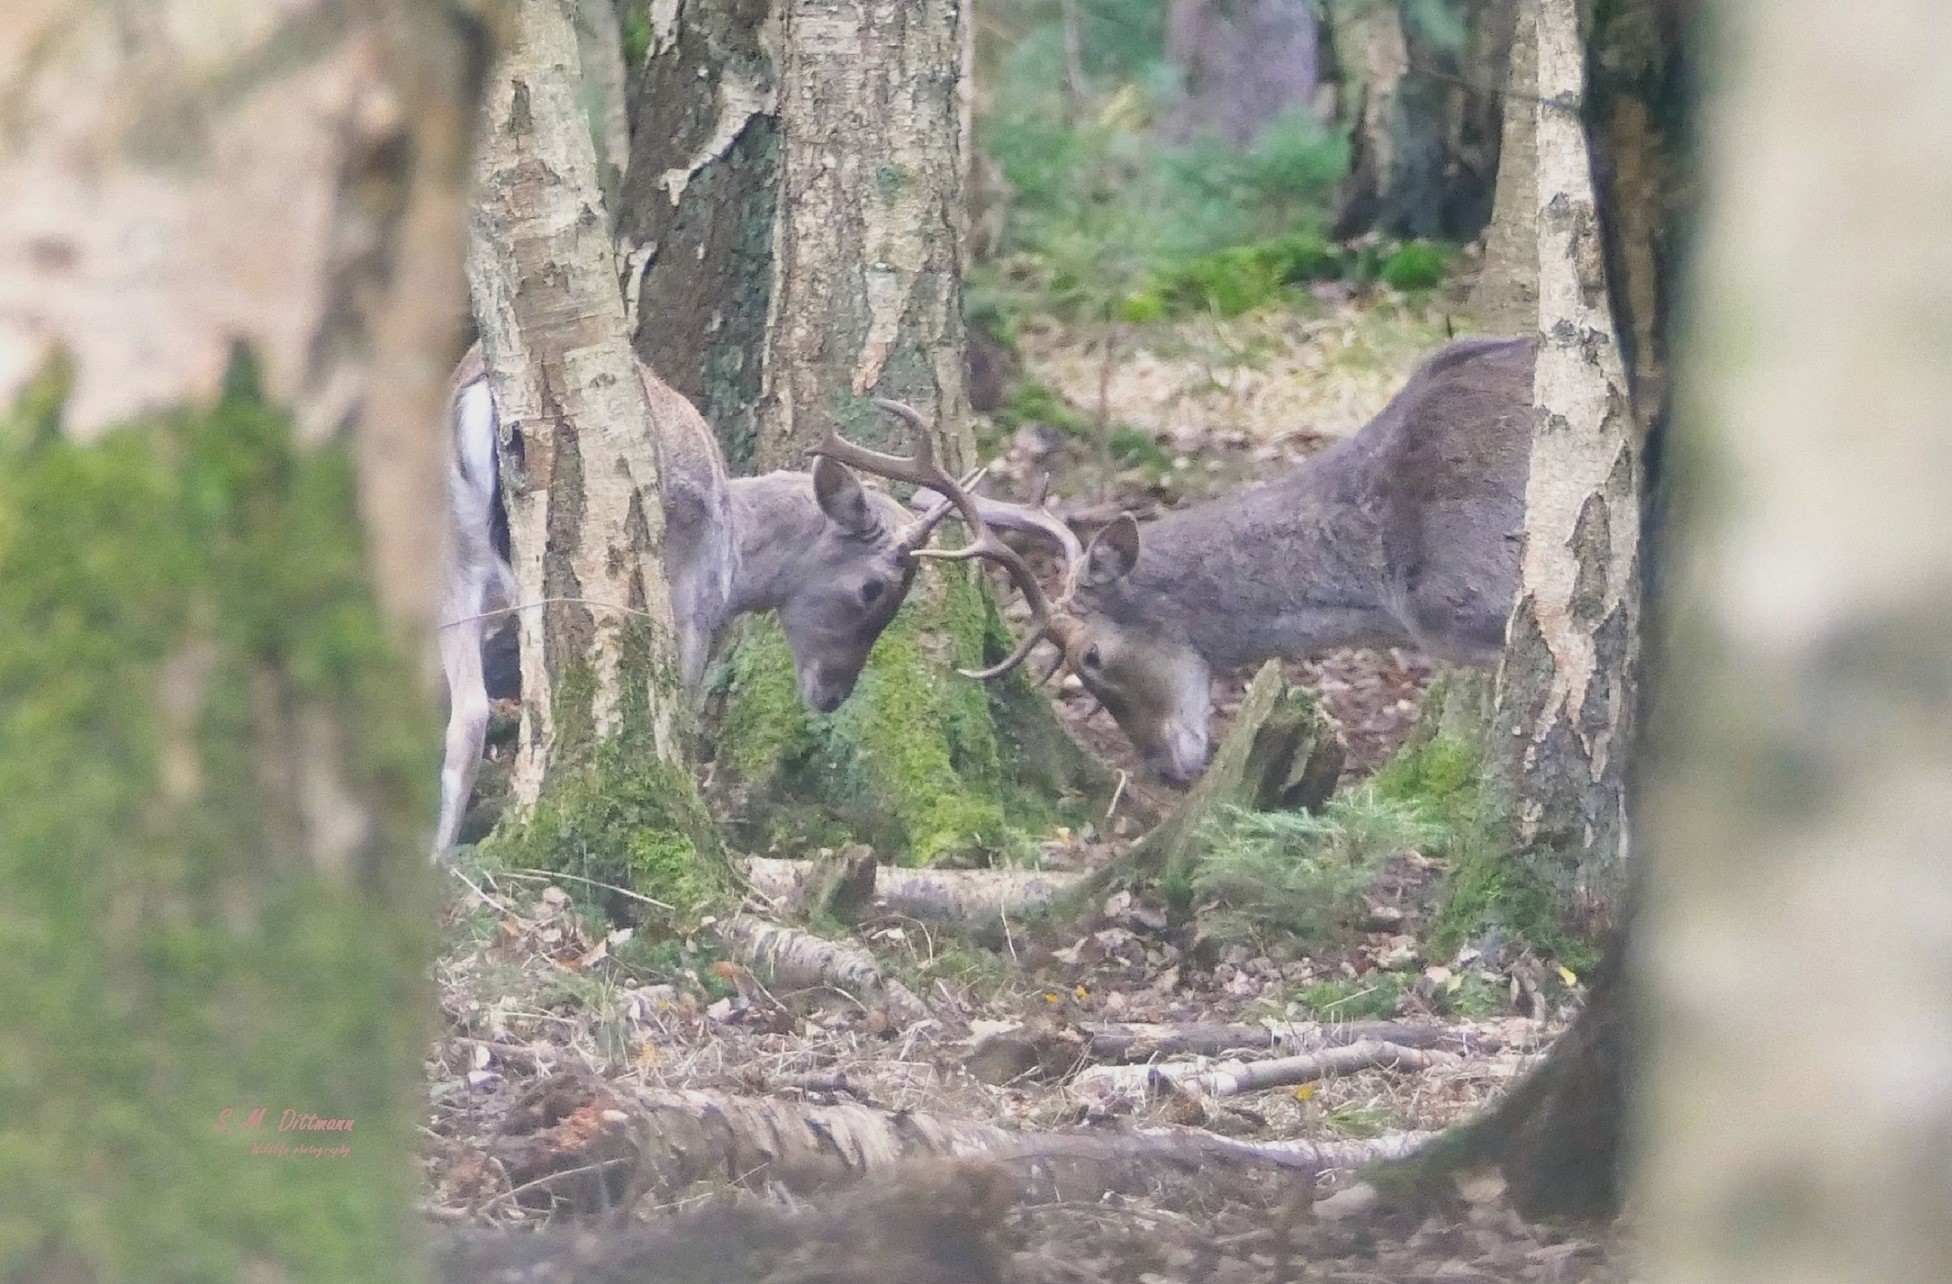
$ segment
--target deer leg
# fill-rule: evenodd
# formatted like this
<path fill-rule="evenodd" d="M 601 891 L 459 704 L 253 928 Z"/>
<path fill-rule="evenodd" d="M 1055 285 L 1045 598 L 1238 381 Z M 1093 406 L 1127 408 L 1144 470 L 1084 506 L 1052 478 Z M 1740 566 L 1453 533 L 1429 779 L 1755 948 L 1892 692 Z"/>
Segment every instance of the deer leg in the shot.
<path fill-rule="evenodd" d="M 472 619 L 440 630 L 439 649 L 449 695 L 449 716 L 446 730 L 441 781 L 441 809 L 431 857 L 437 863 L 451 851 L 471 796 L 483 751 L 490 713 L 482 665 L 483 621 Z M 482 594 L 478 591 L 470 596 L 478 604 Z"/>

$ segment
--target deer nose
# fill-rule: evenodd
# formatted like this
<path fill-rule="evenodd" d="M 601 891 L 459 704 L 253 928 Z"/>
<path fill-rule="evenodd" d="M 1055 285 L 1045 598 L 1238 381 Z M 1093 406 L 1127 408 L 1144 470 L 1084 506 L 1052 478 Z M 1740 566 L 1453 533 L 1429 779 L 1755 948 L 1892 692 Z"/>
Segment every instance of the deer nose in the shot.
<path fill-rule="evenodd" d="M 1189 785 L 1202 774 L 1211 756 L 1211 748 L 1205 735 L 1190 730 L 1178 730 L 1169 734 L 1165 742 L 1153 756 L 1151 766 L 1168 782 L 1182 786 Z"/>
<path fill-rule="evenodd" d="M 831 681 L 818 665 L 810 665 L 800 675 L 801 698 L 807 706 L 822 714 L 830 714 L 840 706 L 851 692 L 853 685 L 852 680 Z"/>

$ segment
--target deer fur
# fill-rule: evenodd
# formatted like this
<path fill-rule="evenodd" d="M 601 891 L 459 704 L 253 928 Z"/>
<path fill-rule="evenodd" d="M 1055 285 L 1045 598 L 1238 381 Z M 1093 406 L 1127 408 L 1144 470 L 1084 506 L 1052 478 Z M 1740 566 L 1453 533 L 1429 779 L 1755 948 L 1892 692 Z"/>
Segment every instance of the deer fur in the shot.
<path fill-rule="evenodd" d="M 822 457 L 811 471 L 731 479 L 710 428 L 690 403 L 640 362 L 637 370 L 657 435 L 661 497 L 666 514 L 665 569 L 672 594 L 681 676 L 688 692 L 698 692 L 716 636 L 739 613 L 775 610 L 788 641 L 803 702 L 816 711 L 831 712 L 850 694 L 875 642 L 899 609 L 914 578 L 913 556 L 937 518 L 915 516 L 882 490 L 866 487 L 846 466 Z M 439 650 L 450 702 L 442 771 L 441 810 L 432 851 L 437 860 L 452 849 L 476 778 L 490 715 L 481 659 L 489 625 L 482 614 L 520 606 L 505 544 L 496 545 L 496 523 L 503 523 L 499 485 L 499 418 L 478 345 L 465 356 L 453 378 L 446 589 Z"/>
<path fill-rule="evenodd" d="M 1159 775 L 1182 784 L 1199 775 L 1208 759 L 1212 674 L 1275 656 L 1301 656 L 1348 646 L 1403 646 L 1474 666 L 1496 663 L 1517 581 L 1529 460 L 1534 340 L 1466 338 L 1433 353 L 1380 413 L 1362 429 L 1276 480 L 1169 514 L 1142 527 L 1124 515 L 1093 533 L 1044 626 L 1088 691 L 1101 702 Z M 1034 534 L 1011 506 L 983 503 L 990 524 Z"/>

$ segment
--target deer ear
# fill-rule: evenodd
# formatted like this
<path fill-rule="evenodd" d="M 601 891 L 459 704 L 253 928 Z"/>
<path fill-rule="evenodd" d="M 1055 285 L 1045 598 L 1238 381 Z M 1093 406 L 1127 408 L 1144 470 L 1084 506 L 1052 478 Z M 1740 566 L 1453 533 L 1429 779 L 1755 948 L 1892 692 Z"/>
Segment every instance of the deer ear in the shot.
<path fill-rule="evenodd" d="M 816 458 L 811 474 L 818 505 L 829 519 L 846 530 L 857 535 L 871 534 L 876 524 L 865 490 L 852 470 L 824 455 Z"/>
<path fill-rule="evenodd" d="M 1105 584 L 1124 577 L 1131 572 L 1139 556 L 1139 531 L 1136 521 L 1128 514 L 1123 514 L 1102 528 L 1092 539 L 1086 551 L 1086 582 L 1095 585 Z"/>

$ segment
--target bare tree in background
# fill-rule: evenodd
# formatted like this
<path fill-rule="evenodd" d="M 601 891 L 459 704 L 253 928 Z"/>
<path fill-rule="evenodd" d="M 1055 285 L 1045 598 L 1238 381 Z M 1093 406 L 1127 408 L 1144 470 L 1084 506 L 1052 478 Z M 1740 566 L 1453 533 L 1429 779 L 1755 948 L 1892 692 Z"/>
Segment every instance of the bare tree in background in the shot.
<path fill-rule="evenodd" d="M 1209 134 L 1239 148 L 1251 147 L 1267 124 L 1291 109 L 1313 110 L 1318 82 L 1317 15 L 1307 0 L 1251 0 L 1243 5 L 1226 0 L 1173 0 L 1168 12 L 1167 57 L 1182 77 L 1183 100 L 1166 124 L 1168 134 L 1181 140 Z"/>
<path fill-rule="evenodd" d="M 412 1279 L 419 1275 L 412 1147 L 422 1096 L 430 906 L 424 859 L 434 744 L 427 648 L 435 610 L 444 440 L 438 413 L 462 318 L 461 236 L 468 141 L 488 30 L 450 3 L 155 6 L 48 0 L 0 8 L 0 618 L 0 883 L 0 1103 L 0 1260 L 12 1280 Z M 344 1157 L 253 1155 L 253 1141 L 345 1145 Z M 348 1129 L 277 1131 L 284 1111 L 350 1122 Z"/>
<path fill-rule="evenodd" d="M 1930 0 L 1883 0 L 1851 6 L 1749 2 L 1721 6 L 1723 94 L 1712 115 L 1708 212 L 1679 436 L 1690 558 L 1674 572 L 1674 681 L 1657 703 L 1655 770 L 1644 841 L 1647 898 L 1635 961 L 1649 1012 L 1644 1164 L 1637 1182 L 1649 1281 L 1836 1281 L 1939 1279 L 1952 1255 L 1944 1123 L 1952 1109 L 1945 1054 L 1952 1038 L 1952 873 L 1945 818 L 1952 810 L 1952 510 L 1945 504 L 1952 356 L 1945 329 L 1952 288 L 1938 264 L 1952 243 L 1951 85 L 1939 40 L 1945 12 Z"/>

